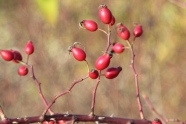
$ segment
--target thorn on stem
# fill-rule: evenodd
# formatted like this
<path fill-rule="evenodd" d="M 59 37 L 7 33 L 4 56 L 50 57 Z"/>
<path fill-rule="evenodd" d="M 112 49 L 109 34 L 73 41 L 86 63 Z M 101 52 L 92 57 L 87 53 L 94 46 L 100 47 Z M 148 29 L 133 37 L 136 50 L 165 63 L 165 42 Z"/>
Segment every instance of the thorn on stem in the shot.
<path fill-rule="evenodd" d="M 106 118 L 104 117 L 98 117 L 99 120 L 104 120 Z"/>

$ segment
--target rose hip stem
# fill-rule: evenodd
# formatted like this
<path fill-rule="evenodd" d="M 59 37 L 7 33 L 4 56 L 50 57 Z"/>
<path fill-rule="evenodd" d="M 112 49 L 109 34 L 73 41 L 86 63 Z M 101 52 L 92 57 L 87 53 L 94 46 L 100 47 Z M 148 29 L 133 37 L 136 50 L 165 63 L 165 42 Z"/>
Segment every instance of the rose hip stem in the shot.
<path fill-rule="evenodd" d="M 79 80 L 74 81 L 71 85 L 67 90 L 62 92 L 54 97 L 51 102 L 50 102 L 46 108 L 43 112 L 41 116 L 43 116 L 44 117 L 47 112 L 50 108 L 55 102 L 58 98 L 66 94 L 70 93 L 72 89 L 77 83 L 81 82 L 90 76 L 88 75 L 84 77 L 79 79 Z"/>
<path fill-rule="evenodd" d="M 96 97 L 96 93 L 98 86 L 100 82 L 100 76 L 98 76 L 97 81 L 92 94 L 92 99 L 91 112 L 89 115 L 92 116 L 94 115 L 95 101 Z M 101 71 L 98 73 L 101 74 Z"/>
<path fill-rule="evenodd" d="M 39 94 L 42 100 L 46 107 L 48 106 L 48 104 L 44 96 L 43 95 L 41 88 L 41 84 L 37 79 L 35 76 L 33 66 L 28 65 L 26 66 L 30 67 L 31 72 L 32 74 L 31 78 L 33 79 L 36 84 L 38 88 Z M 50 109 L 48 109 L 48 110 L 51 115 L 55 113 Z"/>
<path fill-rule="evenodd" d="M 126 41 L 128 45 L 131 52 L 131 62 L 130 66 L 134 75 L 136 88 L 136 94 L 138 105 L 140 115 L 141 119 L 145 119 L 144 118 L 143 110 L 140 97 L 139 88 L 138 76 L 135 69 L 134 64 L 135 55 L 134 52 L 133 47 L 130 43 L 128 39 L 127 41 Z"/>

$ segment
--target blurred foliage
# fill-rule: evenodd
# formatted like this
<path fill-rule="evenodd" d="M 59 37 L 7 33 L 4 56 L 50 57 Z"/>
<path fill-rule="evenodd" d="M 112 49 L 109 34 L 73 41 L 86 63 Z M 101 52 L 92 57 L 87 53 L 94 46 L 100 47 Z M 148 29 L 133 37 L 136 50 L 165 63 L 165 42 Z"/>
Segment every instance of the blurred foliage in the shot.
<path fill-rule="evenodd" d="M 136 39 L 134 47 L 136 55 L 135 65 L 139 78 L 141 95 L 146 94 L 154 105 L 158 112 L 168 118 L 178 118 L 185 121 L 185 114 L 186 110 L 185 106 L 186 100 L 185 96 L 186 92 L 184 88 L 186 87 L 185 75 L 186 59 L 185 54 L 186 50 L 185 45 L 186 27 L 186 10 L 179 7 L 165 0 L 151 0 L 147 1 L 139 0 L 117 0 L 113 1 L 103 0 L 97 0 L 93 1 L 85 0 L 53 0 L 26 0 L 5 0 L 0 0 L 0 35 L 1 39 L 0 43 L 1 49 L 14 49 L 19 50 L 22 54 L 25 61 L 27 56 L 24 53 L 24 47 L 28 40 L 32 40 L 35 46 L 35 53 L 30 58 L 29 64 L 33 64 L 35 71 L 35 75 L 42 84 L 42 90 L 48 102 L 57 94 L 67 89 L 73 81 L 79 79 L 87 74 L 86 64 L 83 62 L 77 62 L 67 50 L 68 46 L 72 45 L 76 41 L 81 42 L 85 48 L 87 55 L 87 60 L 92 68 L 94 68 L 94 63 L 97 57 L 101 55 L 105 47 L 106 36 L 102 33 L 98 31 L 93 33 L 79 28 L 78 24 L 81 20 L 88 19 L 93 19 L 98 23 L 99 27 L 106 30 L 106 26 L 100 22 L 97 14 L 99 5 L 105 3 L 112 12 L 116 19 L 116 23 L 121 22 L 128 27 L 131 33 L 131 39 L 133 38 L 132 31 L 134 27 L 134 23 L 140 23 L 143 27 L 144 33 L 141 37 Z M 138 108 L 136 100 L 134 79 L 131 70 L 129 66 L 130 62 L 130 53 L 127 49 L 122 55 L 115 55 L 112 59 L 111 66 L 122 66 L 123 70 L 120 76 L 113 80 L 109 80 L 102 78 L 97 93 L 95 113 L 101 115 L 111 115 L 128 118 L 139 118 Z M 19 117 L 39 115 L 44 110 L 44 106 L 38 94 L 37 88 L 34 82 L 29 76 L 23 77 L 18 76 L 17 71 L 19 64 L 8 63 L 0 59 L 1 70 L 0 73 L 0 103 L 8 117 Z M 71 113 L 89 114 L 90 110 L 92 90 L 95 84 L 95 80 L 87 79 L 74 87 L 73 92 L 60 98 L 52 107 L 53 111 L 62 113 L 67 111 Z M 142 98 L 144 113 L 147 119 L 152 119 L 156 117 L 150 110 Z M 112 36 L 111 40 L 124 43 L 116 34 L 115 27 L 112 27 Z"/>
<path fill-rule="evenodd" d="M 58 11 L 59 6 L 58 2 L 60 1 L 57 0 L 35 0 L 36 4 L 38 5 L 38 9 L 42 12 L 42 14 L 45 18 L 45 20 L 49 22 L 49 23 L 53 25 L 57 23 L 56 22 L 58 18 L 58 14 L 59 10 Z"/>

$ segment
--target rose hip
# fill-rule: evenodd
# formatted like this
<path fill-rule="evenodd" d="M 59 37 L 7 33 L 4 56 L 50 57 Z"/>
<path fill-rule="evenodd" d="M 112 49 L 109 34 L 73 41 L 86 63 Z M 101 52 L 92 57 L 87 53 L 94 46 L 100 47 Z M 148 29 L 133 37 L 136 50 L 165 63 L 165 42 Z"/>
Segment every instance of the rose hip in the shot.
<path fill-rule="evenodd" d="M 100 19 L 103 23 L 107 24 L 111 23 L 112 19 L 112 14 L 110 10 L 109 10 L 105 4 L 103 4 L 99 6 L 99 9 L 98 14 Z"/>
<path fill-rule="evenodd" d="M 121 72 L 122 68 L 120 66 L 118 67 L 112 67 L 108 68 L 105 72 L 105 77 L 108 79 L 112 79 L 117 77 L 120 72 Z"/>
<path fill-rule="evenodd" d="M 110 62 L 110 60 L 112 56 L 113 55 L 105 54 L 101 56 L 96 60 L 95 66 L 97 70 L 102 70 L 108 67 L 108 66 Z"/>
<path fill-rule="evenodd" d="M 14 59 L 14 54 L 10 51 L 12 50 L 1 50 L 0 53 L 2 58 L 6 61 L 10 61 Z"/>
<path fill-rule="evenodd" d="M 32 41 L 28 41 L 28 42 L 25 48 L 25 53 L 29 55 L 33 53 L 34 51 L 34 47 Z"/>
<path fill-rule="evenodd" d="M 20 76 L 24 76 L 27 75 L 28 71 L 28 68 L 25 66 L 20 66 L 18 69 L 18 73 Z"/>
<path fill-rule="evenodd" d="M 130 37 L 130 33 L 128 29 L 127 30 L 127 26 L 126 28 L 122 23 L 118 23 L 117 26 L 117 30 L 118 36 L 124 40 L 128 40 Z"/>
<path fill-rule="evenodd" d="M 98 28 L 97 23 L 91 20 L 84 20 L 79 23 L 82 25 L 82 23 L 85 28 L 86 29 L 92 32 L 96 31 Z"/>

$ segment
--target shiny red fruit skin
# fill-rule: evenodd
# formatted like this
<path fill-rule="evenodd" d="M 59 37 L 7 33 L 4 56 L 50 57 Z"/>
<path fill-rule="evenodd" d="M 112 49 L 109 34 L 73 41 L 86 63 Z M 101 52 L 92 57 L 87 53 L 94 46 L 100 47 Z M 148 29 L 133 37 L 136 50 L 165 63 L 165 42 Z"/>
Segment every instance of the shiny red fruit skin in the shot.
<path fill-rule="evenodd" d="M 19 63 L 19 61 L 22 61 L 22 56 L 20 52 L 15 50 L 11 50 L 11 52 L 12 52 L 14 57 L 12 61 L 16 63 Z"/>
<path fill-rule="evenodd" d="M 111 79 L 116 78 L 122 69 L 120 66 L 118 67 L 112 67 L 108 68 L 105 72 L 105 76 L 107 79 Z"/>
<path fill-rule="evenodd" d="M 115 17 L 113 15 L 112 18 L 110 25 L 111 23 L 111 26 L 115 24 Z"/>
<path fill-rule="evenodd" d="M 155 118 L 152 122 L 152 124 L 162 124 L 161 120 L 160 120 L 157 118 Z"/>
<path fill-rule="evenodd" d="M 95 65 L 96 69 L 98 70 L 102 70 L 106 68 L 107 68 L 110 63 L 111 56 L 109 54 L 105 54 L 101 56 L 96 60 Z"/>
<path fill-rule="evenodd" d="M 91 20 L 84 20 L 83 23 L 85 28 L 90 31 L 93 32 L 97 30 L 98 28 L 97 23 Z"/>
<path fill-rule="evenodd" d="M 49 120 L 51 121 L 43 121 L 42 124 L 55 124 L 55 121 L 53 120 Z"/>
<path fill-rule="evenodd" d="M 25 48 L 25 53 L 29 55 L 33 53 L 34 51 L 34 47 L 32 41 L 28 41 L 28 42 Z"/>
<path fill-rule="evenodd" d="M 128 40 L 130 37 L 130 33 L 128 29 L 122 24 L 121 23 L 118 27 L 117 25 L 117 30 L 118 36 L 124 40 Z"/>
<path fill-rule="evenodd" d="M 18 69 L 18 73 L 20 76 L 24 76 L 27 75 L 28 71 L 28 68 L 25 66 L 20 66 Z"/>
<path fill-rule="evenodd" d="M 117 43 L 112 46 L 112 50 L 116 53 L 122 53 L 125 49 L 124 45 L 120 43 Z"/>
<path fill-rule="evenodd" d="M 112 19 L 112 14 L 110 10 L 108 9 L 106 5 L 100 5 L 98 13 L 100 19 L 103 23 L 107 24 L 111 23 Z"/>
<path fill-rule="evenodd" d="M 9 50 L 1 50 L 0 55 L 1 53 L 1 57 L 6 61 L 10 61 L 13 60 L 14 56 L 12 52 Z"/>
<path fill-rule="evenodd" d="M 93 69 L 89 72 L 89 77 L 93 79 L 97 79 L 99 75 L 99 72 L 97 70 Z"/>
<path fill-rule="evenodd" d="M 66 124 L 66 121 L 64 120 L 59 120 L 58 119 L 57 124 Z"/>
<path fill-rule="evenodd" d="M 76 60 L 80 61 L 84 61 L 86 58 L 86 54 L 82 49 L 75 47 L 73 47 L 72 50 L 71 50 L 73 55 Z"/>
<path fill-rule="evenodd" d="M 142 26 L 140 25 L 138 25 L 134 28 L 133 33 L 135 37 L 140 37 L 142 35 L 143 31 Z"/>

